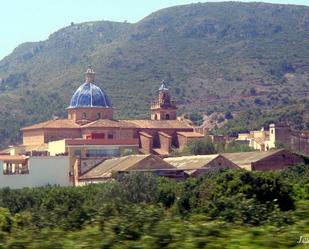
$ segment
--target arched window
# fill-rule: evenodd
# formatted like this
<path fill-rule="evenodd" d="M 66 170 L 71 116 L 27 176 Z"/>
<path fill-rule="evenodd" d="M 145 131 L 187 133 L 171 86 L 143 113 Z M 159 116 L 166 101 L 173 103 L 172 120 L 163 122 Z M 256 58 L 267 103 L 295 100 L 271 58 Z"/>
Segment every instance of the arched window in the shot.
<path fill-rule="evenodd" d="M 97 113 L 97 119 L 101 119 L 101 113 Z"/>
<path fill-rule="evenodd" d="M 170 119 L 170 115 L 168 114 L 166 114 L 166 120 L 169 120 Z"/>
<path fill-rule="evenodd" d="M 158 118 L 156 113 L 154 116 L 154 120 L 157 120 Z"/>
<path fill-rule="evenodd" d="M 82 119 L 86 119 L 87 116 L 86 113 L 83 113 L 82 115 Z"/>

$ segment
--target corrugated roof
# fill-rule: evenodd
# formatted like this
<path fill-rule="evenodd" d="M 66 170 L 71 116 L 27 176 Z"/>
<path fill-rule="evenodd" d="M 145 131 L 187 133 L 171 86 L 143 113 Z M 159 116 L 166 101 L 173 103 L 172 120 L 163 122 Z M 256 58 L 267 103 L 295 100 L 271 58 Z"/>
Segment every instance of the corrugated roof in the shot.
<path fill-rule="evenodd" d="M 189 156 L 175 157 L 165 158 L 164 160 L 175 167 L 179 169 L 197 169 L 201 168 L 206 165 L 213 160 L 219 156 L 218 154 L 215 154 L 211 155 L 201 155 Z"/>
<path fill-rule="evenodd" d="M 283 149 L 276 149 L 278 150 L 260 151 L 247 152 L 227 153 L 223 153 L 222 155 L 234 163 L 240 166 L 243 165 L 250 164 L 266 158 L 279 152 L 285 150 Z"/>
<path fill-rule="evenodd" d="M 130 170 L 142 170 L 153 169 L 153 165 L 148 161 L 147 160 L 143 166 L 142 164 L 142 168 L 136 168 L 137 164 L 141 162 L 143 160 L 149 158 L 149 160 L 157 161 L 162 164 L 157 164 L 156 170 L 157 169 L 169 169 L 167 168 L 173 169 L 174 167 L 170 165 L 157 156 L 151 155 L 130 155 L 124 157 L 108 159 L 104 161 L 80 177 L 80 179 L 84 179 L 105 178 L 110 178 L 113 172 L 118 172 Z M 162 165 L 165 164 L 164 166 Z"/>
<path fill-rule="evenodd" d="M 59 128 L 75 129 L 81 127 L 73 121 L 68 119 L 54 119 L 56 120 L 51 120 L 33 125 L 31 126 L 25 127 L 21 129 L 23 131 L 28 130 L 39 129 L 43 129 L 43 128 L 47 129 L 52 128 L 50 129 Z"/>

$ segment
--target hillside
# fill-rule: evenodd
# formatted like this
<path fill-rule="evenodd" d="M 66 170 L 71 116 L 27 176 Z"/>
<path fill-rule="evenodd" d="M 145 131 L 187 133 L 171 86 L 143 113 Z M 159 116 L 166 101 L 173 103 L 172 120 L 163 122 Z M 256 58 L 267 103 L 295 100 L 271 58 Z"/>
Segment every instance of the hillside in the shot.
<path fill-rule="evenodd" d="M 302 99 L 308 99 L 309 85 L 309 7 L 302 6 L 253 3 L 224 2 L 183 5 L 160 10 L 133 24 L 101 21 L 70 25 L 50 35 L 47 40 L 22 44 L 0 62 L 0 144 L 17 141 L 16 133 L 21 126 L 48 119 L 53 115 L 64 116 L 65 110 L 74 91 L 83 82 L 83 74 L 88 64 L 93 64 L 97 74 L 97 84 L 104 88 L 121 118 L 138 117 L 148 117 L 148 107 L 162 79 L 166 80 L 179 104 L 181 112 L 196 111 L 194 112 L 219 111 L 240 111 L 255 107 L 266 109 L 288 105 Z"/>

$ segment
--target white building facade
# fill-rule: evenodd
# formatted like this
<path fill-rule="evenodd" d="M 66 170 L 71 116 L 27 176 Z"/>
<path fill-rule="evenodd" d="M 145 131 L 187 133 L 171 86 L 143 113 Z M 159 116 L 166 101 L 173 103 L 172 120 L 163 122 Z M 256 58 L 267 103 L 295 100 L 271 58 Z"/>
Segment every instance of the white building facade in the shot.
<path fill-rule="evenodd" d="M 70 177 L 69 156 L 60 156 L 58 157 L 29 157 L 24 159 L 26 160 L 22 163 L 10 162 L 0 158 L 0 188 L 5 187 L 9 187 L 14 189 L 18 188 L 29 187 L 39 187 L 49 185 L 69 186 L 73 184 L 70 181 Z"/>

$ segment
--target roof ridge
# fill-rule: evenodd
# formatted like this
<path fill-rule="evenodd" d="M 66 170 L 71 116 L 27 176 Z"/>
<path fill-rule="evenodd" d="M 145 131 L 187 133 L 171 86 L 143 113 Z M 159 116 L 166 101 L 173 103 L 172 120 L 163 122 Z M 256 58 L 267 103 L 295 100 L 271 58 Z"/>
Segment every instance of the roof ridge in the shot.
<path fill-rule="evenodd" d="M 113 168 L 117 166 L 122 162 L 126 160 L 128 160 L 126 159 L 130 156 L 124 156 L 126 157 L 113 158 L 111 159 L 116 159 L 115 165 L 111 168 Z"/>
<path fill-rule="evenodd" d="M 166 158 L 168 159 L 183 158 L 190 158 L 201 157 L 199 158 L 203 157 L 216 156 L 216 157 L 222 154 L 218 153 L 217 154 L 213 154 L 201 155 L 192 155 L 184 156 L 172 157 Z"/>

